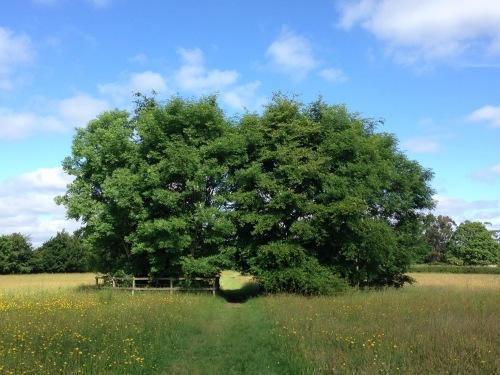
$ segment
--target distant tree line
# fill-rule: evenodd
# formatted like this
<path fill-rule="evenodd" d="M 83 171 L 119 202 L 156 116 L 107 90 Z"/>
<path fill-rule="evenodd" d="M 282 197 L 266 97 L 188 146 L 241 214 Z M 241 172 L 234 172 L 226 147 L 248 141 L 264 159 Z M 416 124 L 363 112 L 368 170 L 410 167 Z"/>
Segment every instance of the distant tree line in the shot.
<path fill-rule="evenodd" d="M 500 230 L 487 230 L 488 223 L 466 221 L 457 226 L 454 220 L 447 216 L 435 216 L 430 214 L 425 217 L 425 236 L 428 245 L 429 251 L 424 258 L 424 262 L 438 262 L 447 263 L 455 265 L 491 265 L 500 263 Z"/>
<path fill-rule="evenodd" d="M 37 248 L 33 248 L 29 236 L 18 233 L 0 236 L 0 274 L 55 273 L 62 273 L 96 271 L 101 268 L 100 261 L 95 256 L 96 251 L 91 249 L 89 244 L 85 243 L 80 230 L 71 235 L 63 230 Z M 500 263 L 500 230 L 487 230 L 488 223 L 466 221 L 457 226 L 454 220 L 448 216 L 428 214 L 425 218 L 424 243 L 423 247 L 427 252 L 420 261 L 424 263 L 445 263 L 453 265 L 466 266 L 495 265 Z M 295 261 L 301 261 L 299 256 Z"/>
<path fill-rule="evenodd" d="M 18 233 L 0 236 L 0 274 L 54 273 L 87 272 L 92 268 L 90 253 L 82 238 L 78 233 L 71 235 L 63 230 L 54 237 L 43 243 L 41 247 L 34 249 L 29 237 Z"/>

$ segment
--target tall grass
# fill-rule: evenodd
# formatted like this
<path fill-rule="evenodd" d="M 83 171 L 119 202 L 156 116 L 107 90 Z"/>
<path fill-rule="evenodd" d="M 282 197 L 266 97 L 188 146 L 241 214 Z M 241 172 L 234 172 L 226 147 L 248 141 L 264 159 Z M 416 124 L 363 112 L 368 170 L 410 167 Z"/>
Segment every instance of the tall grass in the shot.
<path fill-rule="evenodd" d="M 500 374 L 499 331 L 499 277 L 492 275 L 412 275 L 419 281 L 417 285 L 397 290 L 354 292 L 342 296 L 309 298 L 287 295 L 252 298 L 243 304 L 228 303 L 222 298 L 204 294 L 169 294 L 161 292 L 146 292 L 134 293 L 89 288 L 94 282 L 93 274 L 38 276 L 0 276 L 0 374 L 320 374 Z M 237 279 L 226 288 L 235 291 Z M 51 284 L 41 283 L 41 277 Z"/>
<path fill-rule="evenodd" d="M 5 276 L 5 286 L 0 295 L 0 374 L 201 374 L 291 374 L 299 367 L 280 360 L 281 355 L 277 338 L 269 334 L 272 327 L 265 313 L 252 304 L 229 304 L 222 298 L 214 297 L 210 294 L 172 294 L 161 292 L 142 292 L 132 295 L 128 292 L 109 290 L 96 290 L 88 287 L 88 274 L 85 278 L 84 287 L 78 288 L 55 287 L 52 291 L 40 286 L 35 274 L 9 281 Z"/>
<path fill-rule="evenodd" d="M 395 290 L 353 293 L 336 298 L 313 298 L 309 299 L 288 295 L 269 297 L 261 301 L 275 316 L 274 335 L 280 337 L 282 348 L 291 358 L 298 356 L 305 358 L 309 365 L 307 372 L 313 374 L 491 374 L 500 374 L 500 359 L 499 276 L 487 278 L 476 274 L 470 281 L 471 277 L 447 279 L 440 278 L 432 282 L 434 276 L 426 275 L 421 285 Z"/>

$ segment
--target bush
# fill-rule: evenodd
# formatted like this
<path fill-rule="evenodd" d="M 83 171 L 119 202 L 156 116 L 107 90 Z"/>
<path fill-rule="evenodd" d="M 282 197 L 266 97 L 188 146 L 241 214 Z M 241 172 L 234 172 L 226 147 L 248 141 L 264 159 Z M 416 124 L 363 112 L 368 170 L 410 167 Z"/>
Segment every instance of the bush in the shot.
<path fill-rule="evenodd" d="M 301 246 L 281 243 L 274 243 L 260 247 L 256 257 L 252 260 L 251 271 L 266 293 L 278 293 L 283 292 L 300 294 L 305 295 L 329 295 L 338 294 L 346 290 L 347 286 L 346 282 L 335 274 L 332 270 L 320 264 L 316 258 L 308 255 Z"/>

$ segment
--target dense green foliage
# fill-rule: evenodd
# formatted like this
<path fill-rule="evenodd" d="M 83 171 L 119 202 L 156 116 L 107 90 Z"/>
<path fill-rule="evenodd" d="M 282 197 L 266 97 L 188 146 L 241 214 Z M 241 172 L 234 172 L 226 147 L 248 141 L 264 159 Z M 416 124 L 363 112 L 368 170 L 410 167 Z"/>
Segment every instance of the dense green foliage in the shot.
<path fill-rule="evenodd" d="M 64 231 L 58 232 L 56 236 L 48 240 L 39 248 L 34 251 L 33 256 L 33 272 L 44 273 L 57 273 L 80 272 L 86 272 L 89 268 L 89 263 L 88 252 L 82 240 L 79 236 L 72 235 Z"/>
<path fill-rule="evenodd" d="M 474 222 L 466 221 L 458 226 L 451 239 L 447 255 L 447 259 L 450 263 L 460 265 L 479 265 L 498 264 L 500 260 L 500 245 L 492 236 L 491 232 L 480 222 Z"/>
<path fill-rule="evenodd" d="M 34 249 L 29 237 L 18 233 L 0 236 L 0 274 L 54 273 L 85 272 L 92 268 L 92 254 L 89 254 L 88 248 L 84 246 L 83 239 L 77 234 L 71 235 L 63 230 L 54 237 L 42 244 L 40 248 Z"/>
<path fill-rule="evenodd" d="M 376 122 L 351 113 L 343 106 L 328 106 L 320 100 L 307 106 L 290 98 L 276 95 L 261 115 L 249 114 L 241 118 L 238 135 L 245 148 L 238 164 L 232 166 L 231 177 L 232 199 L 236 223 L 240 265 L 247 265 L 254 274 L 266 273 L 267 277 L 276 276 L 275 284 L 280 285 L 284 277 L 291 277 L 290 289 L 296 289 L 297 267 L 306 275 L 314 268 L 321 274 L 319 266 L 325 267 L 356 285 L 399 285 L 406 280 L 403 274 L 422 246 L 422 210 L 433 207 L 432 192 L 428 184 L 433 175 L 415 162 L 409 160 L 398 150 L 395 138 L 389 134 L 375 132 Z M 281 272 L 292 268 L 294 276 L 278 273 L 272 261 L 262 261 L 266 256 L 274 257 L 281 251 L 289 258 L 299 257 L 301 265 L 284 263 Z"/>
<path fill-rule="evenodd" d="M 19 233 L 12 233 L 14 234 L 0 236 L 0 274 L 19 274 L 30 273 L 32 269 L 32 245 L 29 238 Z"/>
<path fill-rule="evenodd" d="M 69 217 L 81 219 L 85 225 L 84 231 L 87 240 L 101 262 L 101 271 L 113 272 L 119 269 L 138 275 L 178 275 L 202 268 L 207 273 L 217 272 L 209 260 L 217 264 L 220 253 L 226 250 L 227 239 L 235 230 L 225 212 L 226 201 L 222 190 L 227 150 L 231 145 L 226 139 L 230 128 L 212 96 L 195 102 L 175 98 L 163 106 L 151 99 L 141 97 L 137 104 L 136 114 L 131 120 L 126 112 L 107 112 L 90 122 L 86 128 L 78 129 L 73 144 L 73 156 L 65 160 L 63 165 L 66 172 L 77 177 L 65 196 L 59 198 L 58 202 L 67 205 Z M 201 258 L 202 264 L 192 264 Z"/>
<path fill-rule="evenodd" d="M 228 267 L 253 272 L 269 291 L 293 291 L 303 293 L 331 293 L 343 284 L 339 277 L 354 285 L 400 285 L 407 280 L 404 274 L 413 260 L 421 256 L 424 211 L 433 207 L 432 190 L 429 185 L 432 174 L 398 150 L 395 136 L 375 132 L 377 123 L 350 112 L 343 106 L 325 104 L 321 100 L 305 105 L 292 98 L 277 94 L 261 114 L 247 113 L 232 122 L 226 118 L 212 96 L 195 101 L 175 97 L 164 104 L 138 94 L 134 116 L 122 111 L 105 112 L 76 133 L 71 155 L 63 161 L 63 169 L 75 178 L 65 195 L 57 198 L 57 202 L 66 206 L 68 217 L 81 220 L 85 238 L 100 262 L 101 270 L 114 272 L 120 269 L 138 275 L 210 275 Z"/>

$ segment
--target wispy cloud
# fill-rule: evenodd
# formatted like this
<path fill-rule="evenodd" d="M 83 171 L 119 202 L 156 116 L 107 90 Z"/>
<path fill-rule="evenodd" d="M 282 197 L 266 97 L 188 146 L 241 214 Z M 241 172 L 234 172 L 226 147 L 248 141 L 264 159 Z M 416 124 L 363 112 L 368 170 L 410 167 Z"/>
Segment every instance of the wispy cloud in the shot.
<path fill-rule="evenodd" d="M 470 114 L 467 118 L 469 121 L 476 122 L 486 122 L 490 123 L 491 127 L 500 127 L 500 106 L 497 107 L 489 105 L 487 105 Z"/>
<path fill-rule="evenodd" d="M 35 53 L 30 39 L 28 35 L 16 33 L 6 28 L 0 27 L 0 90 L 10 90 L 15 86 L 15 82 L 12 78 L 12 73 L 21 66 L 25 65 L 33 61 Z"/>
<path fill-rule="evenodd" d="M 123 81 L 98 85 L 100 94 L 109 97 L 112 102 L 116 105 L 121 106 L 125 105 L 125 103 L 129 103 L 133 93 L 140 92 L 144 94 L 148 94 L 153 90 L 160 94 L 164 94 L 170 92 L 166 79 L 159 73 L 151 71 L 146 71 L 142 72 L 129 74 L 127 76 Z"/>
<path fill-rule="evenodd" d="M 110 108 L 106 100 L 97 99 L 86 94 L 79 95 L 61 100 L 57 104 L 57 112 L 64 122 L 66 127 L 72 128 L 85 126 L 90 120 L 94 118 L 100 113 Z"/>
<path fill-rule="evenodd" d="M 500 56 L 500 7 L 497 0 L 358 0 L 356 1 L 343 1 L 339 7 L 340 17 L 339 26 L 348 29 L 358 25 L 375 35 L 375 37 L 385 43 L 388 53 L 400 63 L 412 65 L 428 64 L 438 62 L 455 62 L 461 59 L 468 63 L 473 63 L 497 61 Z"/>
<path fill-rule="evenodd" d="M 500 163 L 489 168 L 475 172 L 472 177 L 476 180 L 489 183 L 495 183 L 496 181 L 500 181 Z"/>
<path fill-rule="evenodd" d="M 261 85 L 261 83 L 257 81 L 252 83 L 241 85 L 228 90 L 222 94 L 222 100 L 226 103 L 232 107 L 240 110 L 244 108 L 251 110 L 256 109 L 256 105 L 257 106 L 264 103 L 264 98 L 257 98 L 257 90 Z"/>
<path fill-rule="evenodd" d="M 330 68 L 328 69 L 324 69 L 318 72 L 318 75 L 325 79 L 326 80 L 332 82 L 343 82 L 347 80 L 347 78 L 341 69 Z"/>
<path fill-rule="evenodd" d="M 438 194 L 433 197 L 437 203 L 435 211 L 435 215 L 444 215 L 451 216 L 458 223 L 468 220 L 473 221 L 482 221 L 486 219 L 500 229 L 500 200 L 483 200 L 469 201 L 462 199 Z"/>
<path fill-rule="evenodd" d="M 408 139 L 401 142 L 402 148 L 409 151 L 417 153 L 436 153 L 440 151 L 441 147 L 438 141 L 432 137 L 416 137 L 414 138 Z"/>
<path fill-rule="evenodd" d="M 284 28 L 279 36 L 268 48 L 266 52 L 266 56 L 269 60 L 271 68 L 289 75 L 295 80 L 299 81 L 305 78 L 311 70 L 315 69 L 318 65 L 318 61 L 314 58 L 311 43 L 309 39 L 292 31 L 287 28 Z"/>
<path fill-rule="evenodd" d="M 115 0 L 87 0 L 88 3 L 97 8 L 105 8 L 111 5 L 114 1 Z"/>
<path fill-rule="evenodd" d="M 6 108 L 0 108 L 0 140 L 15 140 L 25 138 L 35 134 L 55 132 L 63 132 L 65 129 L 64 123 L 58 118 L 54 116 L 42 116 L 27 112 L 15 112 Z"/>
<path fill-rule="evenodd" d="M 34 135 L 39 134 L 62 133 L 71 131 L 76 127 L 86 126 L 87 122 L 94 118 L 100 113 L 110 108 L 106 100 L 97 99 L 85 94 L 82 94 L 60 100 L 46 101 L 46 110 L 52 113 L 51 115 L 45 115 L 33 112 L 17 112 L 7 108 L 0 108 L 0 140 L 17 140 L 27 138 Z"/>
<path fill-rule="evenodd" d="M 182 66 L 176 73 L 174 78 L 177 85 L 180 89 L 190 91 L 200 95 L 222 90 L 236 83 L 239 77 L 239 73 L 234 70 L 229 70 L 207 69 L 204 65 L 204 57 L 203 52 L 199 49 L 189 49 L 179 48 L 178 52 L 182 60 Z"/>

